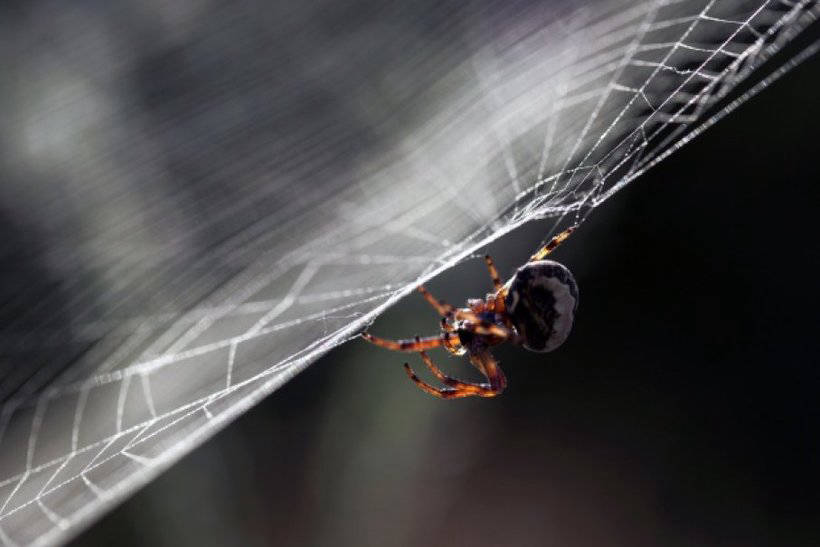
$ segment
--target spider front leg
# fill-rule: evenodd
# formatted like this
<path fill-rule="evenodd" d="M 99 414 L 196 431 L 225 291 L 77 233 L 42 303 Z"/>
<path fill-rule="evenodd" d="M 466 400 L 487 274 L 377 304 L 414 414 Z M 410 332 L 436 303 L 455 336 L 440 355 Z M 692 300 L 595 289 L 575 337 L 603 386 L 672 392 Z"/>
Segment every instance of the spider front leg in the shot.
<path fill-rule="evenodd" d="M 428 349 L 444 346 L 450 348 L 454 348 L 461 344 L 457 334 L 449 332 L 444 332 L 438 336 L 422 338 L 417 337 L 412 340 L 389 340 L 373 336 L 368 333 L 361 333 L 362 338 L 375 345 L 396 351 L 409 352 L 419 352 Z"/>

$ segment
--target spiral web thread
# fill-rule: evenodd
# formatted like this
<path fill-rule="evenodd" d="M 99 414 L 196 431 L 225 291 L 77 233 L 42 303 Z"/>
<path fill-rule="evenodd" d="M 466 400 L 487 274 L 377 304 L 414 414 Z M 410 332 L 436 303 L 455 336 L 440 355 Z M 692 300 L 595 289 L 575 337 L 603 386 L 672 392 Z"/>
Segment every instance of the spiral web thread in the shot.
<path fill-rule="evenodd" d="M 307 184 L 296 208 L 267 210 L 266 193 L 279 186 L 257 166 L 216 164 L 218 176 L 242 178 L 242 191 L 219 203 L 208 223 L 229 220 L 239 228 L 229 237 L 208 244 L 204 252 L 180 259 L 186 268 L 168 268 L 168 261 L 186 250 L 170 243 L 138 248 L 129 238 L 94 233 L 86 243 L 110 260 L 99 262 L 110 276 L 93 289 L 73 286 L 78 306 L 94 310 L 73 317 L 70 330 L 31 326 L 25 333 L 6 328 L 1 342 L 7 346 L 0 387 L 5 400 L 0 417 L 0 540 L 9 545 L 58 543 L 144 483 L 329 350 L 351 338 L 378 315 L 421 282 L 454 265 L 490 241 L 533 219 L 555 218 L 553 231 L 582 220 L 615 192 L 818 49 L 816 41 L 760 76 L 760 67 L 818 17 L 816 2 L 634 2 L 608 1 L 562 11 L 518 5 L 516 13 L 451 13 L 467 27 L 457 55 L 435 45 L 417 60 L 421 67 L 400 74 L 396 88 L 433 65 L 423 98 L 408 97 L 393 117 L 370 96 L 372 128 L 382 146 L 339 171 L 327 156 L 343 140 L 335 134 L 297 135 L 284 155 L 263 141 L 257 157 L 287 158 L 300 154 L 317 159 L 285 171 L 287 184 L 306 176 L 332 181 L 313 189 Z M 59 348 L 32 373 L 21 376 L 14 360 L 46 346 Z M 118 221 L 138 224 L 165 206 L 147 202 L 121 213 Z M 158 291 L 162 304 L 133 302 L 121 308 L 109 303 L 129 294 L 144 295 Z M 50 305 L 48 292 L 28 299 L 43 315 Z M 57 251 L 56 262 L 70 264 L 72 259 Z M 256 205 L 252 221 L 238 222 Z M 48 153 L 48 143 L 27 155 Z"/>

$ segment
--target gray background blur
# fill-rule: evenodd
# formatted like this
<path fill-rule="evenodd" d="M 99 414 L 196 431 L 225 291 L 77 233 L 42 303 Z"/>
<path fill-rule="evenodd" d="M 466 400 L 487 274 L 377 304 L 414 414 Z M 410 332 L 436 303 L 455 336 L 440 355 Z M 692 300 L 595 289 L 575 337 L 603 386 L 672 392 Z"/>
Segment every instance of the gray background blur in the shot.
<path fill-rule="evenodd" d="M 817 125 L 820 118 L 820 58 L 802 66 L 598 209 L 557 255 L 575 272 L 582 293 L 577 325 L 567 344 L 554 354 L 539 355 L 508 347 L 497 351 L 511 383 L 507 393 L 495 400 L 437 401 L 413 388 L 400 367 L 406 357 L 353 341 L 327 355 L 78 538 L 76 545 L 682 545 L 816 545 L 820 540 L 820 483 L 817 468 L 820 439 L 818 311 L 820 305 L 817 206 L 820 201 Z M 414 295 L 382 316 L 370 330 L 384 337 L 436 332 L 435 315 Z M 470 260 L 428 284 L 433 293 L 455 303 L 486 292 L 488 284 L 481 260 Z M 531 224 L 488 248 L 507 275 L 538 245 L 546 226 Z M 463 362 L 437 353 L 435 357 L 446 370 L 470 375 Z"/>
<path fill-rule="evenodd" d="M 71 534 L 363 325 L 368 314 L 423 275 L 453 263 L 470 243 L 501 232 L 517 220 L 569 209 L 596 214 L 558 255 L 574 269 L 582 287 L 582 312 L 571 342 L 557 354 L 537 357 L 509 347 L 498 351 L 513 385 L 501 400 L 442 403 L 419 394 L 402 376 L 401 357 L 354 341 L 334 353 L 78 541 L 126 544 L 613 544 L 809 541 L 813 486 L 815 258 L 809 234 L 816 195 L 816 70 L 790 76 L 791 92 L 770 93 L 694 151 L 663 164 L 633 190 L 594 211 L 595 198 L 613 190 L 683 136 L 701 109 L 714 111 L 797 53 L 798 46 L 732 88 L 820 13 L 815 2 L 590 0 L 431 2 L 85 1 L 37 0 L 0 5 L 0 437 L 0 543 L 54 542 Z M 436 332 L 435 316 L 415 297 L 388 313 L 371 328 L 384 337 Z M 488 284 L 481 261 L 470 260 L 430 283 L 432 291 L 454 302 L 485 293 Z M 505 274 L 511 272 L 555 226 L 543 221 L 490 246 Z M 458 374 L 463 362 L 441 356 L 442 365 Z"/>

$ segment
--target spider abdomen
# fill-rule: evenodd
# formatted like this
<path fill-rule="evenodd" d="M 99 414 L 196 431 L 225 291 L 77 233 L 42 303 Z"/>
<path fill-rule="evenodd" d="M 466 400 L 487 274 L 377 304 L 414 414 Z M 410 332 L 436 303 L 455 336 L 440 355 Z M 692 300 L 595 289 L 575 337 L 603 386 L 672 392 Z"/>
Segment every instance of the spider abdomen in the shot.
<path fill-rule="evenodd" d="M 572 273 L 562 264 L 547 259 L 528 263 L 521 267 L 507 284 L 507 295 L 505 301 L 507 312 L 519 335 L 523 336 L 525 348 L 538 352 L 549 352 L 560 346 L 567 338 L 573 326 L 578 302 L 578 288 Z"/>

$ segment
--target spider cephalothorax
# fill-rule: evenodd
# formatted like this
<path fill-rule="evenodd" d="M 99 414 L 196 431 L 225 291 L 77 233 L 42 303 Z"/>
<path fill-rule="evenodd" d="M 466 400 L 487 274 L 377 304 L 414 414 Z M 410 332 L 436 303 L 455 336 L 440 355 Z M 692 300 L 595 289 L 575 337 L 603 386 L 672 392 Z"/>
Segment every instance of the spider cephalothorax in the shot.
<path fill-rule="evenodd" d="M 447 388 L 436 388 L 420 380 L 406 362 L 404 366 L 410 379 L 424 391 L 441 398 L 455 398 L 471 396 L 492 397 L 501 393 L 506 386 L 506 378 L 489 350 L 494 346 L 508 341 L 536 352 L 546 352 L 554 350 L 564 342 L 572 329 L 578 302 L 577 285 L 570 271 L 560 263 L 543 259 L 571 234 L 574 226 L 559 234 L 530 258 L 506 284 L 502 284 L 492 260 L 489 256 L 484 257 L 495 289 L 483 299 L 469 299 L 465 308 L 457 308 L 434 298 L 423 286 L 418 287 L 420 292 L 442 317 L 441 324 L 442 333 L 438 336 L 395 341 L 378 338 L 366 333 L 361 334 L 367 341 L 392 350 L 419 353 L 429 369 Z M 486 378 L 487 382 L 478 383 L 466 382 L 447 376 L 434 364 L 424 350 L 442 346 L 455 355 L 467 354 L 471 362 Z"/>

